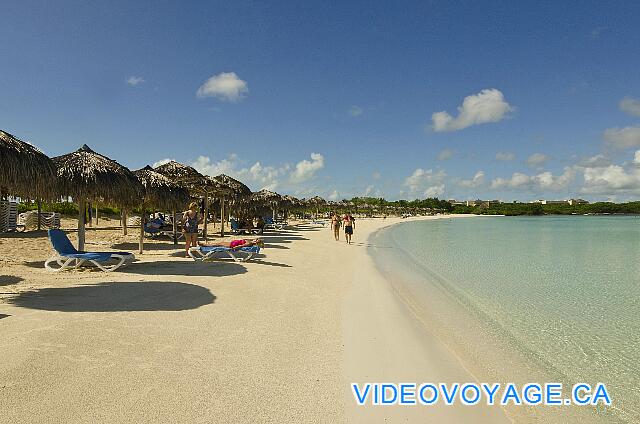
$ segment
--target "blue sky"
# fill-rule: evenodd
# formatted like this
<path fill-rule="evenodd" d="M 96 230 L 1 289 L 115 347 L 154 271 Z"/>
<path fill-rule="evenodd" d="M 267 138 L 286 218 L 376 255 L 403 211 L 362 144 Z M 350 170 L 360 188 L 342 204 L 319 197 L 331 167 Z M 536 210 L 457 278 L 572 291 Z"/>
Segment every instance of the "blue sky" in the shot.
<path fill-rule="evenodd" d="M 54 2 L 23 2 L 4 3 L 0 47 L 3 66 L 0 75 L 0 128 L 34 144 L 53 157 L 76 149 L 84 143 L 134 169 L 170 158 L 193 165 L 210 174 L 224 172 L 244 180 L 254 191 L 265 187 L 302 197 L 316 194 L 337 199 L 365 194 L 390 198 L 496 198 L 506 200 L 543 198 L 636 199 L 640 192 L 640 111 L 639 2 L 364 2 Z"/>

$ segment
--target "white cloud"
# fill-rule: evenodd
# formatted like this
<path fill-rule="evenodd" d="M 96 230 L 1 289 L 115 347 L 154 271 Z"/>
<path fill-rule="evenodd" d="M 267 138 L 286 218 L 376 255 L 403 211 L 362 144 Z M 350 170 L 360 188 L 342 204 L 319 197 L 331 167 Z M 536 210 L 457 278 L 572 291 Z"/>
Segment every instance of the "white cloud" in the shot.
<path fill-rule="evenodd" d="M 582 167 L 602 167 L 607 166 L 611 164 L 611 160 L 607 157 L 602 154 L 597 154 L 597 155 L 583 159 L 578 162 L 577 166 Z"/>
<path fill-rule="evenodd" d="M 502 178 L 497 178 L 492 181 L 491 186 L 492 189 L 515 188 L 519 188 L 527 186 L 530 184 L 531 179 L 528 175 L 521 173 L 515 172 L 517 173 L 513 173 L 512 177 L 508 179 Z"/>
<path fill-rule="evenodd" d="M 136 86 L 137 85 L 145 82 L 145 81 L 142 77 L 138 76 L 130 76 L 124 81 L 128 84 L 132 86 Z"/>
<path fill-rule="evenodd" d="M 484 184 L 485 178 L 485 172 L 481 170 L 477 171 L 473 178 L 469 179 L 465 179 L 461 180 L 458 182 L 458 186 L 468 188 L 475 188 L 480 186 Z"/>
<path fill-rule="evenodd" d="M 175 161 L 175 159 L 174 159 L 164 158 L 166 159 L 162 159 L 154 163 L 153 163 L 152 167 L 155 168 L 161 165 L 168 163 L 168 162 Z"/>
<path fill-rule="evenodd" d="M 541 190 L 545 190 L 558 191 L 566 189 L 576 179 L 576 171 L 574 167 L 565 167 L 562 175 L 555 176 L 550 172 L 544 172 L 535 176 L 534 180 L 537 186 Z"/>
<path fill-rule="evenodd" d="M 628 171 L 621 166 L 617 165 L 610 165 L 606 167 L 588 168 L 584 169 L 584 186 L 582 190 L 583 193 L 594 194 L 611 195 L 615 193 L 640 193 L 640 170 L 636 168 Z"/>
<path fill-rule="evenodd" d="M 303 160 L 297 163 L 294 170 L 290 176 L 291 181 L 298 183 L 306 181 L 310 179 L 314 176 L 316 172 L 324 167 L 324 158 L 322 154 L 316 153 L 311 153 L 311 161 L 307 160 Z"/>
<path fill-rule="evenodd" d="M 348 112 L 350 116 L 355 117 L 362 115 L 364 111 L 363 111 L 362 107 L 355 105 L 354 105 L 350 107 Z"/>
<path fill-rule="evenodd" d="M 610 128 L 604 131 L 603 136 L 606 143 L 612 147 L 620 149 L 624 149 L 634 147 L 640 147 L 640 127 L 629 126 L 624 128 Z"/>
<path fill-rule="evenodd" d="M 444 149 L 438 154 L 437 159 L 441 161 L 448 160 L 452 158 L 454 153 L 452 150 L 448 149 Z"/>
<path fill-rule="evenodd" d="M 515 159 L 515 154 L 510 152 L 497 152 L 495 158 L 499 161 L 511 161 Z"/>
<path fill-rule="evenodd" d="M 257 162 L 249 166 L 242 166 L 237 155 L 232 154 L 227 158 L 213 163 L 208 156 L 199 156 L 191 165 L 200 172 L 206 175 L 214 176 L 223 173 L 238 179 L 246 184 L 255 191 L 262 189 L 276 190 L 281 184 L 281 179 L 290 171 L 290 165 L 286 164 L 278 166 L 264 166 L 261 162 Z"/>
<path fill-rule="evenodd" d="M 217 75 L 212 76 L 201 85 L 197 91 L 197 97 L 203 98 L 206 97 L 215 97 L 224 101 L 238 102 L 245 98 L 249 91 L 247 82 L 239 78 L 235 72 L 224 72 Z"/>
<path fill-rule="evenodd" d="M 461 130 L 470 126 L 480 124 L 497 122 L 505 118 L 508 113 L 514 109 L 505 100 L 502 92 L 497 89 L 486 89 L 477 94 L 468 96 L 464 98 L 462 105 L 458 107 L 458 116 L 455 118 L 445 111 L 437 112 L 432 114 L 432 127 L 435 132 L 444 132 Z"/>
<path fill-rule="evenodd" d="M 640 195 L 640 150 L 635 151 L 633 161 L 620 165 L 603 162 L 595 165 L 582 168 L 584 180 L 584 184 L 581 190 L 582 193 L 589 194 L 605 195 L 611 198 L 615 197 L 620 194 L 625 194 Z"/>
<path fill-rule="evenodd" d="M 217 162 L 211 162 L 210 158 L 205 156 L 199 156 L 192 165 L 197 170 L 207 175 L 214 176 L 221 174 L 226 174 L 228 175 L 236 173 L 236 169 L 238 162 L 238 158 L 236 154 L 232 154 L 227 158 Z"/>
<path fill-rule="evenodd" d="M 575 179 L 577 170 L 573 167 L 565 167 L 563 174 L 555 176 L 550 172 L 545 172 L 535 175 L 529 175 L 517 172 L 512 174 L 511 178 L 497 178 L 492 181 L 491 188 L 496 190 L 505 189 L 512 189 L 516 190 L 520 189 L 538 191 L 560 191 L 566 189 Z"/>
<path fill-rule="evenodd" d="M 436 197 L 444 194 L 445 190 L 444 180 L 446 176 L 446 172 L 442 170 L 433 171 L 432 169 L 425 170 L 421 168 L 417 168 L 411 175 L 405 179 L 404 186 L 408 187 L 409 191 L 409 195 L 415 196 L 432 197 Z"/>
<path fill-rule="evenodd" d="M 436 184 L 438 185 L 431 186 L 426 189 L 424 193 L 425 197 L 430 198 L 438 197 L 442 196 L 445 192 L 445 185 L 443 184 Z"/>
<path fill-rule="evenodd" d="M 336 201 L 336 200 L 340 199 L 340 194 L 337 190 L 333 190 L 327 197 L 328 200 Z"/>
<path fill-rule="evenodd" d="M 640 100 L 635 99 L 630 97 L 625 97 L 620 101 L 619 105 L 619 109 L 633 116 L 640 117 Z"/>
<path fill-rule="evenodd" d="M 310 190 L 310 186 L 304 184 L 315 176 L 316 172 L 324 167 L 324 157 L 318 153 L 311 153 L 311 160 L 302 160 L 294 166 L 288 163 L 276 165 L 268 165 L 259 161 L 252 164 L 243 163 L 236 154 L 231 154 L 226 158 L 215 162 L 206 156 L 199 156 L 191 165 L 200 172 L 207 175 L 214 176 L 223 173 L 238 179 L 246 184 L 255 191 L 262 189 L 267 189 L 277 191 L 302 193 Z M 317 195 L 317 190 L 313 189 L 309 192 Z"/>
<path fill-rule="evenodd" d="M 539 168 L 544 166 L 544 164 L 549 160 L 548 156 L 541 153 L 535 153 L 530 156 L 529 157 L 526 162 L 528 166 L 529 166 L 533 168 Z"/>

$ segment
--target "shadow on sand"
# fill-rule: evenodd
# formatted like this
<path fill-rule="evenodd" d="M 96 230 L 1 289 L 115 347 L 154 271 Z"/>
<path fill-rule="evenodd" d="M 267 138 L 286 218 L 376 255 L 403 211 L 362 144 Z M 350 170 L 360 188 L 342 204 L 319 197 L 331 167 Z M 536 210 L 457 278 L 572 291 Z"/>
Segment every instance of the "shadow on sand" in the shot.
<path fill-rule="evenodd" d="M 11 275 L 0 275 L 0 286 L 6 286 L 16 284 L 24 280 L 22 277 L 15 276 Z"/>
<path fill-rule="evenodd" d="M 14 232 L 0 233 L 0 238 L 15 239 L 39 238 L 47 238 L 47 230 L 31 230 L 33 231 L 19 232 Z"/>
<path fill-rule="evenodd" d="M 218 261 L 218 263 L 189 261 L 169 261 L 159 261 L 134 263 L 122 269 L 123 273 L 131 274 L 150 275 L 167 275 L 190 276 L 226 276 L 243 274 L 248 271 L 244 266 L 236 262 L 230 262 Z"/>
<path fill-rule="evenodd" d="M 164 243 L 156 241 L 149 241 L 145 240 L 144 247 L 144 251 L 153 251 L 176 250 L 182 248 L 181 244 L 174 245 L 171 240 Z M 126 242 L 122 243 L 117 243 L 112 245 L 111 248 L 115 250 L 128 251 L 132 252 L 137 253 L 139 245 L 138 243 Z"/>
<path fill-rule="evenodd" d="M 194 309 L 214 302 L 216 298 L 208 289 L 197 285 L 177 282 L 106 282 L 101 284 L 58 288 L 46 288 L 35 291 L 25 292 L 15 297 L 7 299 L 7 303 L 26 308 L 51 311 L 74 312 L 107 312 L 130 311 L 178 311 Z"/>
<path fill-rule="evenodd" d="M 11 316 L 10 315 L 4 314 L 0 314 L 0 319 L 6 318 Z"/>

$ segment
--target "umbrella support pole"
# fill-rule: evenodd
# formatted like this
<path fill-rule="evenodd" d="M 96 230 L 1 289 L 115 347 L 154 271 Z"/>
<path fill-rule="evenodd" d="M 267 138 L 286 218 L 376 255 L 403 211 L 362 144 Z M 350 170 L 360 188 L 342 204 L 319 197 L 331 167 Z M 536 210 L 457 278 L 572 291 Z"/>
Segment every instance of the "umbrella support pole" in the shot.
<path fill-rule="evenodd" d="M 176 245 L 178 244 L 177 239 L 177 215 L 175 210 L 172 211 L 173 217 L 172 221 L 173 223 L 173 244 Z"/>
<path fill-rule="evenodd" d="M 205 241 L 207 241 L 207 233 L 208 227 L 207 229 L 208 213 L 208 198 L 209 197 L 205 196 L 204 201 L 204 223 L 203 236 Z"/>
<path fill-rule="evenodd" d="M 141 210 L 140 230 L 139 241 L 139 253 L 141 254 L 143 253 L 144 243 L 144 236 L 145 216 L 145 212 L 143 207 Z"/>
<path fill-rule="evenodd" d="M 127 214 L 126 209 L 122 209 L 121 214 L 121 223 L 123 230 L 123 235 L 127 236 Z"/>
<path fill-rule="evenodd" d="M 42 205 L 41 199 L 38 199 L 37 202 L 37 214 L 38 218 L 37 229 L 39 232 L 41 229 L 41 211 L 42 213 L 41 207 L 41 203 Z"/>
<path fill-rule="evenodd" d="M 221 199 L 221 213 L 220 217 L 221 221 L 221 236 L 224 237 L 224 231 L 225 225 L 224 227 L 225 216 L 224 200 L 225 201 L 224 195 Z"/>
<path fill-rule="evenodd" d="M 80 199 L 78 202 L 78 251 L 84 251 L 85 239 L 85 209 L 86 205 L 84 199 Z"/>

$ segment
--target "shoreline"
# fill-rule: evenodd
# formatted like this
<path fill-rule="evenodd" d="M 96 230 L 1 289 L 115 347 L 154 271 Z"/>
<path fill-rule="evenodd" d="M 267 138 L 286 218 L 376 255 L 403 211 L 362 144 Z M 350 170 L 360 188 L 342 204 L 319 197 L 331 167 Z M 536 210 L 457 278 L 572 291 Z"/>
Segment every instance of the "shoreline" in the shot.
<path fill-rule="evenodd" d="M 351 383 L 382 382 L 438 382 L 448 383 L 477 381 L 461 362 L 417 317 L 377 268 L 373 258 L 368 251 L 372 239 L 376 232 L 402 223 L 438 219 L 451 219 L 450 215 L 428 217 L 418 217 L 400 220 L 376 227 L 367 234 L 367 250 L 357 259 L 350 290 L 345 299 L 343 309 L 344 319 L 345 361 L 345 377 L 347 389 Z M 414 406 L 356 407 L 352 392 L 345 389 L 348 422 L 394 422 L 430 419 L 445 422 L 512 423 L 499 406 L 478 405 L 470 408 L 458 403 L 451 406 L 437 405 L 433 407 Z"/>
<path fill-rule="evenodd" d="M 381 278 L 410 318 L 418 322 L 422 330 L 422 335 L 432 343 L 444 346 L 445 356 L 434 360 L 444 362 L 449 354 L 472 379 L 456 381 L 514 383 L 521 385 L 531 382 L 561 381 L 569 382 L 564 374 L 551 372 L 542 366 L 534 352 L 522 351 L 518 342 L 502 329 L 500 325 L 458 293 L 456 287 L 435 273 L 410 259 L 385 253 L 384 249 L 373 246 L 369 253 L 375 261 L 375 267 Z M 501 410 L 509 421 L 516 422 L 557 422 L 578 423 L 601 422 L 602 417 L 594 409 L 577 407 L 568 409 L 549 407 L 533 407 L 509 405 Z M 378 237 L 382 231 L 394 231 L 386 226 L 371 234 L 369 238 L 377 243 L 383 242 L 390 243 L 389 237 Z M 612 421 L 621 418 L 609 416 Z M 509 364 L 503 369 L 502 364 Z M 418 265 L 417 269 L 409 267 Z"/>

